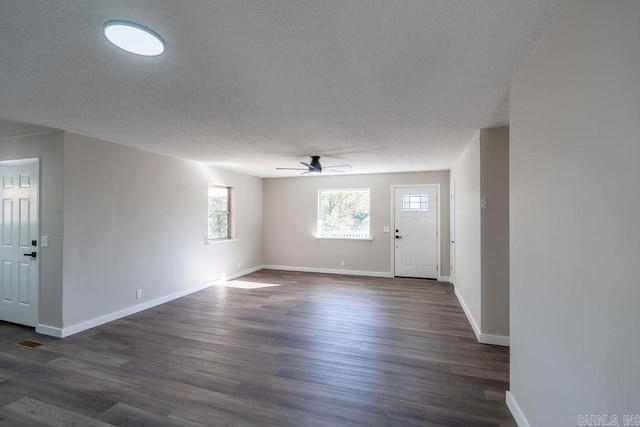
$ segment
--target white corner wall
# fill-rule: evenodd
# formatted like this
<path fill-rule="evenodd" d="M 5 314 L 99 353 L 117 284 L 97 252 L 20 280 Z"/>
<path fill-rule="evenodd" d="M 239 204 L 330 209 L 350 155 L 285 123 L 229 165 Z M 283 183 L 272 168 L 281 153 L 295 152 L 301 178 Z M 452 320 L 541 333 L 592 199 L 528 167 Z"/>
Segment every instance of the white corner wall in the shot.
<path fill-rule="evenodd" d="M 480 129 L 474 136 L 467 147 L 453 165 L 451 172 L 451 180 L 455 187 L 455 243 L 453 247 L 455 251 L 455 292 L 480 343 L 509 346 L 509 170 L 508 166 L 509 140 L 509 128 Z M 482 196 L 486 202 L 485 209 L 481 209 Z"/>
<path fill-rule="evenodd" d="M 478 131 L 453 166 L 451 170 L 451 180 L 455 186 L 455 281 L 454 285 L 456 293 L 478 338 L 481 333 L 482 321 L 481 312 L 481 221 L 480 200 L 481 196 L 480 143 L 480 132 Z"/>
<path fill-rule="evenodd" d="M 482 335 L 491 339 L 494 344 L 508 345 L 509 332 L 509 127 L 481 129 L 480 137 L 481 196 L 486 200 L 485 209 L 481 209 L 481 312 Z"/>
<path fill-rule="evenodd" d="M 640 1 L 572 1 L 554 24 L 514 79 L 510 91 L 511 281 L 511 383 L 510 406 L 522 425 L 541 426 L 579 425 L 580 416 L 593 415 L 615 416 L 623 426 L 624 415 L 640 414 L 640 308 L 640 228 L 639 224 L 640 139 Z"/>
<path fill-rule="evenodd" d="M 440 184 L 441 218 L 441 260 L 440 271 L 442 276 L 449 276 L 449 171 L 427 172 L 334 176 L 312 176 L 289 178 L 272 178 L 264 180 L 264 258 L 266 266 L 310 271 L 385 276 L 392 275 L 391 254 L 393 233 L 383 233 L 383 226 L 391 226 L 391 189 L 393 185 Z M 371 230 L 372 240 L 346 240 L 316 239 L 317 215 L 317 197 L 319 189 L 340 189 L 345 188 L 371 188 Z M 346 261 L 343 267 L 339 264 L 342 260 Z"/>
<path fill-rule="evenodd" d="M 65 133 L 64 152 L 64 307 L 62 335 L 67 335 L 207 286 L 223 275 L 228 277 L 257 268 L 262 264 L 262 179 L 205 167 L 196 163 L 155 154 L 71 133 Z M 235 187 L 235 195 L 237 240 L 204 245 L 207 232 L 207 186 L 209 182 Z M 143 299 L 135 299 L 137 289 L 142 290 Z"/>

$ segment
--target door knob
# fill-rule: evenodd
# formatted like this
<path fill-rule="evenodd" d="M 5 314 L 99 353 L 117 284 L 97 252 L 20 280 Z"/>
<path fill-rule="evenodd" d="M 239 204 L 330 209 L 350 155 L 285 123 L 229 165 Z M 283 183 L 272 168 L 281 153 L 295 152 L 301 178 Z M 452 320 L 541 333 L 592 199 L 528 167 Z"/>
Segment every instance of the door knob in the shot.
<path fill-rule="evenodd" d="M 24 256 L 28 256 L 34 258 L 38 257 L 37 256 L 37 254 L 34 250 L 34 252 L 23 254 Z"/>
<path fill-rule="evenodd" d="M 396 235 L 395 237 L 396 239 L 400 239 L 403 237 L 401 236 Z"/>

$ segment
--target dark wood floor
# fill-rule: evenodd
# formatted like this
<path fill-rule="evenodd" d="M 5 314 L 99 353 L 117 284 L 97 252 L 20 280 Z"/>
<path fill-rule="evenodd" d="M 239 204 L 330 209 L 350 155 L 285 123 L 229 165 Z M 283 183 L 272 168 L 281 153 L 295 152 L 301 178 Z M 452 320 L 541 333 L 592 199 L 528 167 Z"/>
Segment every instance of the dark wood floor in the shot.
<path fill-rule="evenodd" d="M 508 386 L 509 357 L 507 348 L 478 344 L 449 284 L 411 279 L 365 278 L 262 270 L 239 280 L 280 284 L 276 287 L 245 289 L 218 286 L 61 340 L 35 334 L 31 329 L 0 322 L 0 424 L 37 426 L 102 425 L 133 426 L 197 425 L 218 426 L 516 426 L 503 400 Z M 26 339 L 44 344 L 32 349 L 16 344 Z"/>

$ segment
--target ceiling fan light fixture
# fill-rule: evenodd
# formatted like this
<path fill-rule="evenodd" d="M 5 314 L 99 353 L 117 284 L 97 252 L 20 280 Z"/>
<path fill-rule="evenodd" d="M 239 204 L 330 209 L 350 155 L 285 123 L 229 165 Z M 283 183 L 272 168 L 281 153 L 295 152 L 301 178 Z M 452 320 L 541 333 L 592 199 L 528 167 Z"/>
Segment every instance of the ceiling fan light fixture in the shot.
<path fill-rule="evenodd" d="M 103 34 L 106 39 L 117 47 L 123 50 L 133 54 L 152 57 L 161 55 L 165 50 L 165 43 L 161 36 L 152 30 L 139 24 L 132 22 L 120 20 L 113 20 L 106 22 L 103 26 Z"/>
<path fill-rule="evenodd" d="M 311 161 L 310 165 L 315 171 L 313 172 L 321 172 L 322 168 L 322 167 L 319 160 L 320 158 L 320 156 L 311 156 Z"/>

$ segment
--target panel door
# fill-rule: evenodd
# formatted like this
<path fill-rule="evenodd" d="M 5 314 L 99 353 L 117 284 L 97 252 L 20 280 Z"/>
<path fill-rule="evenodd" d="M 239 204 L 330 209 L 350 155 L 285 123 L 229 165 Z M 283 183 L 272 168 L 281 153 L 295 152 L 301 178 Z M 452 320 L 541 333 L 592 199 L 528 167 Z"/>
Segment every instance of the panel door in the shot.
<path fill-rule="evenodd" d="M 423 187 L 410 187 L 396 188 L 394 196 L 395 260 L 395 276 L 438 279 L 438 223 L 437 218 L 438 212 L 437 187 L 433 186 L 425 186 Z"/>
<path fill-rule="evenodd" d="M 38 218 L 38 192 L 39 164 L 37 160 L 12 164 L 0 162 L 0 198 L 1 202 L 0 233 L 0 320 L 31 326 L 36 326 L 38 319 L 38 250 L 37 243 L 39 235 Z"/>

